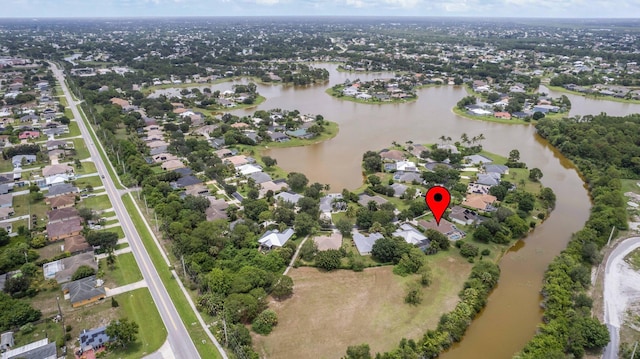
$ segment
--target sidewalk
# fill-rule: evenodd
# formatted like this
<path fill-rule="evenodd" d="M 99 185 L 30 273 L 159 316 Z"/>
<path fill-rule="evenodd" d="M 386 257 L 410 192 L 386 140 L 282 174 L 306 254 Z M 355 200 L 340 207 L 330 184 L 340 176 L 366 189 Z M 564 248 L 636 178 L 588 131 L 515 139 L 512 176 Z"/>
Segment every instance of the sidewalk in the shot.
<path fill-rule="evenodd" d="M 137 282 L 122 286 L 111 289 L 105 287 L 106 295 L 108 297 L 114 296 L 120 294 L 133 290 L 141 288 L 147 287 L 147 284 L 145 280 L 142 280 Z"/>
<path fill-rule="evenodd" d="M 130 253 L 132 250 L 130 246 L 120 249 L 114 251 L 113 254 L 117 256 L 118 255 L 126 253 Z M 108 257 L 108 254 L 106 253 L 102 253 L 96 255 L 97 260 L 103 259 Z"/>
<path fill-rule="evenodd" d="M 144 359 L 175 359 L 175 357 L 168 341 L 165 341 L 163 345 L 155 352 L 144 357 Z"/>

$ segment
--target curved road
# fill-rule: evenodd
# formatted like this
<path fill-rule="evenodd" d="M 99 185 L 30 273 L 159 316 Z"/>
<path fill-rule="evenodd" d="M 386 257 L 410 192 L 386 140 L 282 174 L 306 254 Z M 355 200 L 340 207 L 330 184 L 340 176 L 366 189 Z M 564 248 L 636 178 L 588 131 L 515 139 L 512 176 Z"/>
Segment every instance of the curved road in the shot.
<path fill-rule="evenodd" d="M 144 246 L 124 205 L 118 190 L 108 172 L 105 164 L 96 147 L 101 145 L 94 143 L 89 131 L 81 116 L 77 107 L 80 102 L 74 101 L 64 79 L 64 75 L 57 65 L 50 62 L 51 68 L 57 80 L 61 86 L 70 108 L 79 126 L 83 138 L 98 170 L 98 173 L 102 175 L 105 188 L 117 217 L 130 244 L 132 251 L 144 278 L 147 283 L 153 299 L 168 332 L 168 339 L 174 358 L 187 358 L 191 359 L 201 358 L 186 329 Z"/>
<path fill-rule="evenodd" d="M 618 359 L 619 337 L 619 331 L 621 323 L 621 319 L 618 315 L 619 312 L 623 312 L 625 308 L 618 308 L 618 302 L 615 298 L 618 294 L 618 283 L 614 283 L 619 278 L 613 279 L 611 278 L 614 272 L 624 259 L 627 254 L 640 247 L 640 237 L 633 237 L 620 242 L 612 251 L 607 259 L 604 276 L 604 291 L 603 295 L 604 301 L 604 321 L 608 328 L 610 335 L 610 343 L 605 347 L 602 358 L 605 359 Z"/>

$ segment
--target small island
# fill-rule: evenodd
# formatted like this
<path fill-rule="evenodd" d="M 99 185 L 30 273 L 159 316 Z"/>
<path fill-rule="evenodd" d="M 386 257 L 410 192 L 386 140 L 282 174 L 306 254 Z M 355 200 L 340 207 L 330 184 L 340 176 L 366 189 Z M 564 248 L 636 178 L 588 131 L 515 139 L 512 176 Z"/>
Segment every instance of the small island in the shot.
<path fill-rule="evenodd" d="M 474 80 L 467 90 L 471 93 L 459 101 L 452 111 L 456 114 L 471 119 L 513 124 L 527 124 L 545 118 L 561 118 L 567 116 L 571 108 L 571 103 L 567 96 L 563 95 L 558 98 L 553 98 L 544 93 L 537 93 L 524 84 L 518 83 L 506 86 L 491 85 L 481 80 Z"/>
<path fill-rule="evenodd" d="M 342 84 L 336 85 L 326 90 L 328 94 L 339 99 L 361 103 L 373 104 L 392 103 L 403 103 L 417 100 L 416 89 L 419 87 L 425 85 L 420 79 L 421 77 L 416 75 L 414 76 L 405 75 L 397 77 L 385 79 L 377 79 L 365 82 L 358 79 L 352 82 L 348 80 Z"/>

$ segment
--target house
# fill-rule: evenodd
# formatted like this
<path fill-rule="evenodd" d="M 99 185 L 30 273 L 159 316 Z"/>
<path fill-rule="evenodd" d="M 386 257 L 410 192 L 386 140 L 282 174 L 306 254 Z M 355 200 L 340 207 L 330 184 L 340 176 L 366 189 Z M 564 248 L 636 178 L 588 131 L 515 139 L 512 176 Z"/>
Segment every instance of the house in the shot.
<path fill-rule="evenodd" d="M 55 164 L 53 165 L 49 165 L 44 167 L 42 171 L 43 177 L 45 177 L 46 185 L 51 186 L 54 184 L 62 183 L 70 180 L 74 178 L 74 171 L 73 167 L 63 164 Z"/>
<path fill-rule="evenodd" d="M 224 159 L 224 162 L 232 164 L 233 166 L 237 168 L 238 167 L 249 163 L 249 161 L 246 156 L 242 155 L 238 155 L 230 157 Z"/>
<path fill-rule="evenodd" d="M 185 187 L 185 192 L 182 193 L 181 196 L 185 196 L 189 195 L 196 196 L 204 196 L 209 194 L 209 190 L 208 187 L 201 183 L 200 184 L 196 184 L 191 186 Z"/>
<path fill-rule="evenodd" d="M 341 193 L 335 193 L 331 194 L 328 194 L 320 199 L 319 206 L 320 212 L 326 213 L 330 213 L 337 210 L 346 210 L 347 206 L 346 202 L 343 201 L 343 197 Z"/>
<path fill-rule="evenodd" d="M 2 352 L 6 351 L 10 349 L 15 345 L 14 340 L 13 332 L 5 332 L 0 335 L 0 352 Z"/>
<path fill-rule="evenodd" d="M 57 149 L 66 148 L 67 146 L 67 142 L 59 140 L 50 140 L 46 142 L 45 147 L 47 151 L 55 150 Z"/>
<path fill-rule="evenodd" d="M 271 181 L 272 180 L 270 175 L 264 172 L 260 171 L 261 172 L 256 172 L 252 173 L 247 176 L 248 178 L 252 178 L 255 182 L 256 184 L 260 184 Z"/>
<path fill-rule="evenodd" d="M 497 173 L 501 175 L 508 175 L 509 173 L 509 167 L 505 166 L 505 165 L 485 164 L 484 169 L 486 173 Z"/>
<path fill-rule="evenodd" d="M 73 218 L 78 217 L 78 210 L 72 207 L 66 207 L 68 208 L 63 208 L 52 210 L 47 212 L 49 223 L 53 223 L 68 220 Z"/>
<path fill-rule="evenodd" d="M 49 343 L 49 338 L 45 338 L 26 345 L 9 350 L 3 353 L 1 357 L 3 359 L 57 359 L 57 347 L 55 342 Z"/>
<path fill-rule="evenodd" d="M 102 280 L 96 279 L 95 275 L 87 277 L 63 285 L 62 290 L 65 296 L 65 299 L 69 299 L 73 308 L 75 308 L 101 300 L 106 298 L 106 292 L 102 285 Z"/>
<path fill-rule="evenodd" d="M 416 172 L 409 172 L 399 171 L 395 173 L 393 177 L 394 181 L 406 183 L 421 183 L 423 180 L 420 173 Z"/>
<path fill-rule="evenodd" d="M 217 157 L 221 159 L 235 155 L 234 154 L 234 152 L 232 150 L 224 148 L 225 149 L 222 149 L 214 151 L 214 153 Z"/>
<path fill-rule="evenodd" d="M 242 175 L 246 176 L 252 174 L 259 173 L 257 172 L 262 172 L 262 168 L 260 166 L 252 164 L 243 164 L 245 165 L 236 166 L 236 170 Z"/>
<path fill-rule="evenodd" d="M 152 158 L 155 163 L 160 163 L 173 160 L 178 160 L 178 157 L 172 154 L 166 153 L 162 153 L 152 156 Z"/>
<path fill-rule="evenodd" d="M 11 194 L 4 194 L 0 195 L 0 208 L 7 208 L 12 207 L 13 201 L 13 195 Z"/>
<path fill-rule="evenodd" d="M 284 232 L 280 232 L 277 230 L 271 230 L 262 235 L 258 241 L 262 247 L 270 249 L 274 247 L 281 247 L 293 236 L 294 232 L 292 228 L 287 228 Z"/>
<path fill-rule="evenodd" d="M 500 119 L 511 120 L 512 115 L 508 112 L 495 112 L 493 116 Z"/>
<path fill-rule="evenodd" d="M 468 207 L 476 210 L 487 211 L 492 211 L 496 209 L 493 206 L 497 199 L 496 197 L 488 194 L 467 194 L 466 198 L 461 202 L 462 206 Z"/>
<path fill-rule="evenodd" d="M 408 188 L 407 186 L 400 183 L 394 183 L 390 186 L 394 191 L 394 197 L 401 197 L 405 193 Z"/>
<path fill-rule="evenodd" d="M 98 264 L 93 251 L 91 251 L 43 264 L 43 275 L 46 280 L 55 278 L 59 284 L 65 283 L 71 281 L 72 276 L 80 266 L 88 266 L 98 271 Z"/>
<path fill-rule="evenodd" d="M 110 100 L 112 104 L 117 105 L 124 109 L 124 108 L 128 108 L 130 105 L 129 101 L 119 98 L 111 98 L 111 100 Z"/>
<path fill-rule="evenodd" d="M 280 180 L 276 181 L 270 181 L 264 182 L 260 184 L 260 189 L 259 191 L 261 199 L 265 196 L 268 191 L 272 191 L 273 193 L 277 193 L 279 192 L 288 190 L 289 188 L 288 184 L 283 180 Z"/>
<path fill-rule="evenodd" d="M 181 175 L 181 177 L 183 177 L 188 176 L 192 174 L 192 170 L 190 168 L 186 167 L 182 168 L 179 168 L 172 171 Z"/>
<path fill-rule="evenodd" d="M 359 232 L 354 230 L 352 233 L 352 237 L 356 246 L 357 250 L 359 251 L 360 255 L 369 255 L 375 242 L 379 239 L 383 238 L 383 235 L 377 232 L 366 235 L 362 234 Z"/>
<path fill-rule="evenodd" d="M 404 239 L 408 243 L 417 246 L 423 250 L 428 247 L 430 242 L 427 237 L 415 228 L 408 223 L 404 223 L 397 229 L 391 235 L 395 237 L 400 237 Z"/>
<path fill-rule="evenodd" d="M 396 168 L 394 169 L 398 171 L 409 172 L 418 172 L 418 170 L 414 162 L 403 160 L 401 161 L 397 161 L 395 164 Z"/>
<path fill-rule="evenodd" d="M 369 202 L 372 201 L 377 202 L 375 203 L 379 206 L 380 205 L 388 202 L 387 200 L 377 195 L 371 196 L 368 195 L 363 193 L 359 195 L 359 197 L 358 204 L 359 204 L 364 207 L 367 207 Z"/>
<path fill-rule="evenodd" d="M 83 235 L 74 235 L 64 239 L 64 251 L 68 252 L 72 254 L 84 252 L 91 249 L 92 247 L 86 240 Z"/>
<path fill-rule="evenodd" d="M 286 131 L 285 133 L 289 136 L 298 138 L 303 139 L 309 139 L 314 137 L 315 135 L 311 133 L 308 133 L 306 129 L 296 129 L 298 130 L 290 131 Z"/>
<path fill-rule="evenodd" d="M 281 192 L 273 196 L 277 203 L 277 201 L 282 200 L 283 202 L 287 202 L 296 205 L 301 198 L 305 197 L 301 195 L 293 192 Z"/>
<path fill-rule="evenodd" d="M 467 193 L 469 193 L 488 194 L 490 189 L 492 186 L 485 185 L 471 182 L 467 187 Z"/>
<path fill-rule="evenodd" d="M 80 346 L 80 354 L 90 351 L 94 351 L 97 349 L 101 348 L 111 341 L 111 339 L 106 333 L 106 326 L 101 327 L 88 330 L 84 329 L 80 334 L 79 338 Z"/>
<path fill-rule="evenodd" d="M 166 152 L 166 148 L 170 145 L 166 142 L 162 140 L 154 140 L 149 142 L 148 141 L 147 145 L 150 149 L 161 148 L 165 148 L 165 149 L 159 153 Z"/>
<path fill-rule="evenodd" d="M 15 213 L 13 207 L 3 207 L 5 208 L 0 208 L 0 220 L 5 220 L 11 218 Z"/>
<path fill-rule="evenodd" d="M 75 205 L 76 197 L 74 194 L 65 194 L 65 195 L 49 198 L 45 198 L 45 203 L 49 204 L 52 210 L 63 208 L 72 207 Z"/>
<path fill-rule="evenodd" d="M 22 123 L 29 122 L 37 122 L 41 119 L 39 117 L 33 114 L 30 114 L 20 117 L 20 122 L 24 122 Z"/>
<path fill-rule="evenodd" d="M 550 112 L 559 112 L 560 108 L 558 106 L 548 105 L 537 105 L 532 108 L 532 112 L 540 112 L 544 114 L 546 114 Z"/>
<path fill-rule="evenodd" d="M 226 213 L 226 209 L 230 206 L 225 200 L 221 199 L 217 199 L 211 196 L 207 196 L 210 203 L 209 207 L 206 209 L 205 213 L 207 221 L 211 221 L 219 219 L 224 219 L 225 221 L 228 217 Z"/>
<path fill-rule="evenodd" d="M 405 155 L 403 151 L 397 150 L 385 150 L 387 149 L 380 151 L 380 157 L 385 160 L 389 160 L 397 162 L 400 161 L 405 160 Z"/>
<path fill-rule="evenodd" d="M 76 187 L 69 183 L 58 183 L 60 184 L 55 184 L 50 187 L 49 186 L 48 192 L 46 195 L 47 198 L 55 197 L 71 193 L 78 193 L 79 191 L 78 187 Z"/>
<path fill-rule="evenodd" d="M 14 168 L 18 168 L 22 166 L 24 164 L 30 164 L 36 162 L 36 155 L 16 155 L 12 157 L 12 164 Z"/>
<path fill-rule="evenodd" d="M 55 241 L 62 240 L 68 237 L 79 235 L 82 233 L 83 227 L 81 223 L 81 219 L 79 217 L 75 217 L 68 220 L 52 223 L 48 223 L 46 229 L 47 234 L 49 241 Z"/>
<path fill-rule="evenodd" d="M 166 171 L 171 171 L 176 169 L 185 167 L 184 163 L 181 161 L 176 159 L 174 160 L 170 160 L 166 161 L 161 164 L 161 168 Z"/>
<path fill-rule="evenodd" d="M 444 151 L 449 151 L 454 154 L 456 154 L 460 153 L 456 146 L 451 144 L 438 144 L 437 147 L 439 149 L 446 150 Z"/>
<path fill-rule="evenodd" d="M 445 218 L 441 218 L 439 225 L 434 221 L 418 220 L 417 224 L 422 230 L 432 229 L 439 232 L 443 234 L 449 238 L 449 240 L 455 241 L 465 237 L 465 232 L 458 230 L 456 226 Z"/>
<path fill-rule="evenodd" d="M 202 183 L 202 181 L 196 177 L 191 175 L 183 177 L 182 177 L 177 180 L 178 181 L 172 182 L 172 187 L 176 188 L 184 188 L 190 186 L 196 185 Z"/>
<path fill-rule="evenodd" d="M 487 164 L 491 164 L 493 161 L 489 158 L 485 156 L 476 154 L 473 155 L 465 156 L 464 159 L 466 163 L 474 165 Z"/>
<path fill-rule="evenodd" d="M 168 145 L 163 145 L 165 146 L 160 146 L 153 148 L 150 149 L 149 154 L 152 156 L 167 152 L 168 148 Z"/>
<path fill-rule="evenodd" d="M 285 134 L 281 132 L 268 132 L 269 138 L 270 136 L 271 141 L 276 142 L 285 142 L 290 140 L 290 138 Z"/>
<path fill-rule="evenodd" d="M 479 174 L 478 173 L 476 183 L 483 185 L 490 186 L 495 186 L 499 184 L 501 179 L 501 178 L 500 174 L 492 172 L 491 173 Z"/>
<path fill-rule="evenodd" d="M 345 96 L 355 96 L 360 93 L 359 92 L 358 87 L 352 86 L 351 86 L 342 90 L 342 94 Z"/>
<path fill-rule="evenodd" d="M 35 130 L 30 130 L 32 131 L 24 131 L 19 134 L 19 139 L 24 140 L 31 139 L 35 139 L 40 137 L 40 132 Z"/>

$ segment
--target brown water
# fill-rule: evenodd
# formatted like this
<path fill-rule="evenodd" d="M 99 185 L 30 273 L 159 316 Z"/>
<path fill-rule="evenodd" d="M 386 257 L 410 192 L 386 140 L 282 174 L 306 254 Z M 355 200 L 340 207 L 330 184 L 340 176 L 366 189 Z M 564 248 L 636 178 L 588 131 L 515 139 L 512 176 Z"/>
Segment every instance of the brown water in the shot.
<path fill-rule="evenodd" d="M 565 247 L 572 234 L 581 228 L 588 217 L 591 204 L 583 182 L 570 162 L 537 136 L 533 126 L 511 125 L 472 120 L 456 116 L 450 109 L 466 94 L 463 89 L 451 86 L 426 88 L 418 91 L 419 99 L 414 103 L 373 105 L 361 104 L 335 99 L 324 93 L 325 88 L 349 79 L 368 80 L 379 77 L 391 77 L 393 74 L 354 74 L 337 72 L 334 65 L 324 65 L 330 72 L 330 83 L 302 88 L 258 85 L 258 91 L 268 99 L 258 109 L 298 109 L 301 113 L 322 114 L 326 119 L 340 123 L 340 132 L 336 137 L 325 142 L 301 148 L 271 149 L 266 153 L 276 158 L 279 165 L 287 171 L 303 172 L 312 181 L 330 184 L 333 191 L 340 191 L 344 188 L 354 189 L 362 184 L 360 165 L 363 152 L 370 150 L 380 150 L 395 141 L 402 143 L 411 139 L 415 143 L 436 143 L 442 134 L 457 140 L 463 132 L 471 137 L 483 134 L 486 139 L 482 143 L 486 150 L 505 156 L 513 149 L 519 149 L 522 160 L 532 167 L 539 167 L 544 175 L 541 183 L 553 189 L 557 197 L 556 208 L 550 217 L 523 241 L 519 241 L 499 262 L 502 272 L 499 285 L 491 295 L 486 307 L 470 326 L 463 340 L 441 356 L 446 359 L 487 358 L 510 358 L 534 335 L 537 325 L 541 322 L 540 295 L 543 274 L 550 261 Z M 611 115 L 624 115 L 633 111 L 640 112 L 640 106 L 607 101 L 594 100 L 568 94 L 572 104 L 571 115 L 606 112 Z M 225 83 L 213 87 L 221 90 L 230 89 L 232 85 Z M 251 114 L 256 109 L 237 111 L 241 114 Z"/>

